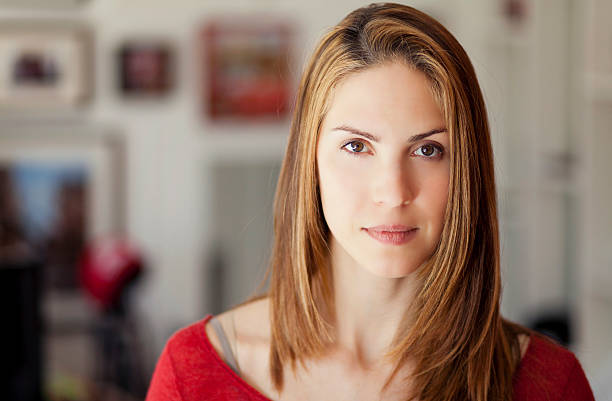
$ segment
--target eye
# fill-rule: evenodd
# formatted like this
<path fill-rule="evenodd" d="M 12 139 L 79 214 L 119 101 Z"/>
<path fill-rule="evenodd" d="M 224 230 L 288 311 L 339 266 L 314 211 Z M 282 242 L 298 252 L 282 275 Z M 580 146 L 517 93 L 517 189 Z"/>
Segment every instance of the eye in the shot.
<path fill-rule="evenodd" d="M 364 153 L 368 151 L 369 149 L 362 141 L 354 140 L 345 144 L 342 148 L 346 150 L 350 153 Z"/>
<path fill-rule="evenodd" d="M 414 154 L 418 156 L 429 158 L 433 158 L 438 157 L 442 155 L 443 151 L 441 147 L 433 144 L 425 144 L 420 146 L 415 150 Z"/>

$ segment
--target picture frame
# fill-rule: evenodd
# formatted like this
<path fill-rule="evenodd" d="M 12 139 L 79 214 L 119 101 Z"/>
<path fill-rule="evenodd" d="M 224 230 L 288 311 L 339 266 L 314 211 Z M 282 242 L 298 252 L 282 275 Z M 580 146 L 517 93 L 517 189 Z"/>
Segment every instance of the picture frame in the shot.
<path fill-rule="evenodd" d="M 211 121 L 274 121 L 283 120 L 287 115 L 290 105 L 292 86 L 290 70 L 291 58 L 292 31 L 287 23 L 242 17 L 233 19 L 223 18 L 207 23 L 201 31 L 201 51 L 204 76 L 201 89 L 203 114 Z"/>
<path fill-rule="evenodd" d="M 0 23 L 0 111 L 31 111 L 43 109 L 73 109 L 86 103 L 93 96 L 93 34 L 87 26 L 72 21 L 56 22 L 22 21 L 11 21 Z"/>
<path fill-rule="evenodd" d="M 174 84 L 175 66 L 174 51 L 171 45 L 166 41 L 150 39 L 139 39 L 124 42 L 117 51 L 118 87 L 122 97 L 137 98 L 160 98 L 169 94 Z"/>
<path fill-rule="evenodd" d="M 76 290 L 78 286 L 76 262 L 84 247 L 93 239 L 111 235 L 119 235 L 125 231 L 124 186 L 124 148 L 122 136 L 113 128 L 80 124 L 66 124 L 20 123 L 0 123 L 0 201 L 3 205 L 2 222 L 12 227 L 2 227 L 4 232 L 15 232 L 14 242 L 23 242 L 36 253 L 44 255 L 43 284 L 48 289 L 62 292 Z"/>

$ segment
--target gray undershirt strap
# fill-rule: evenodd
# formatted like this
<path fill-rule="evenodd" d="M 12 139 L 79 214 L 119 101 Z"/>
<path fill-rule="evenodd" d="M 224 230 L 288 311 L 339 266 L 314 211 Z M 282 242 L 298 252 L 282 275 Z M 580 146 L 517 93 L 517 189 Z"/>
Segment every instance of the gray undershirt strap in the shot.
<path fill-rule="evenodd" d="M 210 321 L 211 324 L 216 333 L 219 340 L 220 341 L 224 356 L 226 362 L 235 373 L 241 377 L 237 362 L 233 353 L 226 335 L 224 330 L 220 322 L 214 317 Z"/>

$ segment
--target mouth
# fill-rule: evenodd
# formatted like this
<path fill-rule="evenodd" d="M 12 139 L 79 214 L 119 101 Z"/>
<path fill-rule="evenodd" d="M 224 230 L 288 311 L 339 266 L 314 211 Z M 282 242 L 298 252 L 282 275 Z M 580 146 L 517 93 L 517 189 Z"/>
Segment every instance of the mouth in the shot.
<path fill-rule="evenodd" d="M 380 226 L 361 228 L 372 238 L 384 244 L 397 245 L 405 244 L 415 237 L 419 227 L 411 227 L 403 225 L 382 225 Z"/>

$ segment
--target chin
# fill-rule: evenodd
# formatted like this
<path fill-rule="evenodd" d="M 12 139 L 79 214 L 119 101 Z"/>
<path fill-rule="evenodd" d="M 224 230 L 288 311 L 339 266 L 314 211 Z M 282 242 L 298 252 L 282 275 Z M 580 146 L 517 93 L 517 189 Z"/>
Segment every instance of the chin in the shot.
<path fill-rule="evenodd" d="M 413 264 L 401 263 L 395 263 L 391 262 L 387 263 L 379 263 L 372 264 L 368 266 L 363 267 L 372 274 L 378 277 L 385 278 L 403 278 L 409 276 L 415 272 L 419 268 Z"/>

